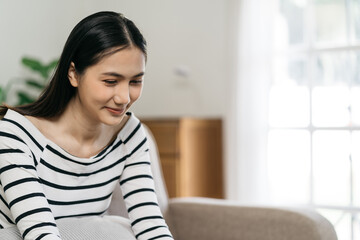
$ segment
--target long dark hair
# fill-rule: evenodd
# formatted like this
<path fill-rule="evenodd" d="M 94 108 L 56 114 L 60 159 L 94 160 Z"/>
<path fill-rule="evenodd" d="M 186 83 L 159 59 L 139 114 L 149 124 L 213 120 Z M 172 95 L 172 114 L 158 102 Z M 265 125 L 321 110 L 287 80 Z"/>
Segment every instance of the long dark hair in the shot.
<path fill-rule="evenodd" d="M 132 21 L 128 19 L 121 14 L 113 12 L 106 11 L 96 13 L 89 16 L 80 21 L 71 32 L 66 42 L 57 67 L 54 74 L 49 83 L 40 96 L 35 102 L 23 106 L 11 107 L 4 105 L 0 107 L 0 116 L 4 116 L 8 108 L 10 108 L 24 115 L 47 118 L 57 117 L 63 113 L 71 98 L 75 96 L 77 90 L 70 83 L 68 79 L 68 72 L 71 62 L 73 62 L 77 73 L 81 75 L 89 67 L 99 62 L 103 57 L 125 48 L 132 46 L 139 48 L 146 56 L 146 41 L 139 30 Z"/>

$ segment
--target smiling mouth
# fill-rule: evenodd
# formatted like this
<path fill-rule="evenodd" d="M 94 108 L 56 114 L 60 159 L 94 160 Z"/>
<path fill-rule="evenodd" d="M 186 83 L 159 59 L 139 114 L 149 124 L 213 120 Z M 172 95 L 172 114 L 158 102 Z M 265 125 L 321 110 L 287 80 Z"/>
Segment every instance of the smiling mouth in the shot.
<path fill-rule="evenodd" d="M 124 113 L 126 108 L 115 108 L 105 107 L 109 112 L 116 115 L 120 115 Z"/>

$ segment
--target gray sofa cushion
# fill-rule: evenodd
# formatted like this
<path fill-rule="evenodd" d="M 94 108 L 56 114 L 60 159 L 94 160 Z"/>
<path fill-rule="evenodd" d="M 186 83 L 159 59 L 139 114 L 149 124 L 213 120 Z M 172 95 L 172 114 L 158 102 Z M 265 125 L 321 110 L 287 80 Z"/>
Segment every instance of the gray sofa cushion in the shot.
<path fill-rule="evenodd" d="M 82 218 L 62 219 L 57 221 L 57 224 L 60 231 L 61 236 L 63 240 L 120 240 L 118 239 L 127 240 L 136 240 L 133 234 L 129 220 L 125 218 L 117 216 L 105 216 L 103 217 L 86 217 Z M 13 240 L 22 240 L 22 239 L 18 230 L 15 226 L 10 228 L 0 230 L 0 239 Z"/>

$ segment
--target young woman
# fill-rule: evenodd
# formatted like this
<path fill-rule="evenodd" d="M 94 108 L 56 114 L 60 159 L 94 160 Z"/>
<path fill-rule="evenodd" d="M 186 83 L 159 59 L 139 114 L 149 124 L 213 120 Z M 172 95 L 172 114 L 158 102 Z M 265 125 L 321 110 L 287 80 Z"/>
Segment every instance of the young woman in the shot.
<path fill-rule="evenodd" d="M 61 239 L 55 220 L 63 218 L 79 217 L 104 214 L 109 206 L 114 188 L 120 184 L 131 222 L 133 231 L 137 239 L 173 239 L 158 207 L 151 174 L 146 135 L 138 119 L 128 111 L 130 107 L 141 95 L 144 80 L 146 57 L 146 41 L 133 22 L 118 13 L 110 12 L 98 12 L 84 19 L 73 29 L 66 43 L 54 75 L 49 84 L 37 101 L 29 105 L 10 108 L 3 105 L 0 113 L 3 117 L 0 124 L 0 229 L 16 225 L 24 239 Z"/>

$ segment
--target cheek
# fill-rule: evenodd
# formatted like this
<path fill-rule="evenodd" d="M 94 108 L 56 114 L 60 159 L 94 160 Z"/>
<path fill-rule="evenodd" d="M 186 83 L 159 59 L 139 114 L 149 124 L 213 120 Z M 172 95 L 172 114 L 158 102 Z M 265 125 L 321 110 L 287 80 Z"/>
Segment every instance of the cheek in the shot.
<path fill-rule="evenodd" d="M 111 88 L 107 88 L 103 86 L 99 85 L 101 86 L 97 86 L 89 90 L 87 93 L 89 95 L 91 94 L 93 100 L 97 102 L 101 102 L 108 101 L 113 97 L 114 93 L 114 92 Z"/>
<path fill-rule="evenodd" d="M 78 88 L 78 93 L 83 101 L 92 102 L 96 102 L 104 98 L 107 96 L 106 89 L 107 88 L 105 88 L 99 84 L 97 84 L 94 80 L 90 79 L 83 79 L 83 82 L 80 82 L 80 84 Z"/>
<path fill-rule="evenodd" d="M 130 98 L 131 102 L 134 102 L 141 97 L 143 87 L 141 86 L 142 87 L 138 87 L 130 89 Z"/>

